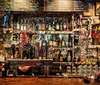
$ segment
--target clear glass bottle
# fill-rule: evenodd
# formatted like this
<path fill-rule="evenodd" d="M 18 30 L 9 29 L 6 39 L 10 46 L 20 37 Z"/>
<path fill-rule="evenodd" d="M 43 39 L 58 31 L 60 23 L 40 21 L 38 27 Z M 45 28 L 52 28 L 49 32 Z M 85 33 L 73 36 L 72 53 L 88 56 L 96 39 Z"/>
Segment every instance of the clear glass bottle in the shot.
<path fill-rule="evenodd" d="M 67 55 L 67 62 L 71 62 L 71 52 L 69 51 Z"/>

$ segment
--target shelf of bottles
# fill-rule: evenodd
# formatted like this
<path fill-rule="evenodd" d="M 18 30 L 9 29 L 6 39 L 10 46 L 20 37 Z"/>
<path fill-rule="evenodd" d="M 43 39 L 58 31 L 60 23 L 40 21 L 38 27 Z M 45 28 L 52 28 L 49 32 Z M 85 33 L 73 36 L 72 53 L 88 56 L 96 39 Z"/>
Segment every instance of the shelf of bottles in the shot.
<path fill-rule="evenodd" d="M 96 66 L 97 59 L 93 57 L 97 57 L 95 55 L 86 57 L 85 55 L 88 55 L 83 51 L 87 49 L 86 48 L 87 44 L 83 42 L 87 41 L 83 39 L 87 39 L 87 37 L 82 35 L 82 33 L 86 33 L 82 28 L 80 25 L 80 18 L 79 16 L 77 17 L 71 15 L 68 17 L 41 17 L 27 16 L 19 15 L 21 16 L 15 15 L 14 14 L 13 25 L 13 31 L 12 35 L 9 35 L 10 37 L 11 44 L 15 44 L 16 45 L 20 44 L 20 42 L 21 34 L 25 31 L 28 33 L 29 41 L 30 44 L 34 46 L 36 46 L 36 43 L 38 43 L 38 58 L 41 59 L 53 59 L 54 61 L 52 66 L 50 66 L 50 74 L 53 75 L 65 75 L 61 73 L 69 73 L 66 75 L 72 76 L 70 75 L 76 76 L 74 75 L 78 76 L 93 75 L 92 73 L 94 72 L 91 71 L 100 71 L 100 68 L 97 64 Z M 87 27 L 87 26 L 88 25 L 84 26 Z M 82 41 L 81 39 L 82 37 Z M 34 58 L 36 58 L 35 56 Z M 9 39 L 8 40 L 9 42 Z"/>
<path fill-rule="evenodd" d="M 36 34 L 37 35 L 37 39 L 36 40 L 39 44 L 39 56 L 43 58 L 43 57 L 48 58 L 54 58 L 54 60 L 59 61 L 63 61 L 63 59 L 61 60 L 55 58 L 56 55 L 57 58 L 61 58 L 58 56 L 61 55 L 61 56 L 66 58 L 68 56 L 72 57 L 73 56 L 72 53 L 73 48 L 74 44 L 73 38 L 74 40 L 77 40 L 78 39 L 76 34 L 74 37 L 73 32 L 73 27 L 72 16 L 68 17 L 69 18 L 65 17 L 20 17 L 14 18 L 14 37 L 15 35 L 14 39 L 16 42 L 20 38 L 19 35 L 21 33 L 24 31 L 27 31 L 32 35 Z M 34 43 L 34 38 L 30 37 L 30 42 L 31 44 Z M 75 45 L 78 45 L 76 44 L 77 42 L 75 41 Z M 71 59 L 72 58 L 69 58 L 69 62 Z M 75 29 L 74 31 L 76 31 Z M 66 59 L 65 61 L 67 61 Z M 75 39 L 74 38 L 75 36 Z"/>

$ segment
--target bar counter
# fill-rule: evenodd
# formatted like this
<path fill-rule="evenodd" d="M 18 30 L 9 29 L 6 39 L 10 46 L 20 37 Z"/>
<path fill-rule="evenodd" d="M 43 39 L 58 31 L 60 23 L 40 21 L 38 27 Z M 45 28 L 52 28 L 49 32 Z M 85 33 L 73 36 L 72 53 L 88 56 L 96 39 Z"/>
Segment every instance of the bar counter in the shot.
<path fill-rule="evenodd" d="M 0 85 L 86 85 L 83 81 L 83 79 L 81 78 L 43 78 L 32 77 L 28 78 L 0 78 Z M 91 80 L 91 83 L 88 85 L 100 85 L 100 82 L 96 82 L 95 80 Z"/>

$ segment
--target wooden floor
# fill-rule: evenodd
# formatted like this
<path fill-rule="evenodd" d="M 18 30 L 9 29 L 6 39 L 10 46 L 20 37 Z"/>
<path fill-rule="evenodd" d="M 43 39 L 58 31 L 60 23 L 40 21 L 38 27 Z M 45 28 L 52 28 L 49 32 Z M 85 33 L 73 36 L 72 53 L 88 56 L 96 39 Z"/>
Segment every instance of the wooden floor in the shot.
<path fill-rule="evenodd" d="M 32 77 L 34 78 L 0 78 L 0 85 L 87 85 L 85 84 L 84 84 L 82 79 L 80 78 L 67 78 L 69 79 L 65 78 L 36 78 Z M 100 85 L 100 83 L 98 83 L 92 80 L 90 84 L 88 85 Z"/>

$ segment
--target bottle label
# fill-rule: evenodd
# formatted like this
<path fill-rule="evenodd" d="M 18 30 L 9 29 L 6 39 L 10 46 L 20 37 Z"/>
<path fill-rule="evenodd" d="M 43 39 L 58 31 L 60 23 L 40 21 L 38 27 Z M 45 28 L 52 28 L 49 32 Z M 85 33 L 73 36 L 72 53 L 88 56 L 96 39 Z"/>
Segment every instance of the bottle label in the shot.
<path fill-rule="evenodd" d="M 23 25 L 21 25 L 21 30 L 23 30 Z"/>
<path fill-rule="evenodd" d="M 52 46 L 53 42 L 52 44 L 52 40 L 51 42 L 50 40 L 49 45 Z"/>
<path fill-rule="evenodd" d="M 70 48 L 72 45 L 72 43 L 70 41 L 69 44 Z"/>
<path fill-rule="evenodd" d="M 45 46 L 46 45 L 44 41 L 43 46 Z"/>
<path fill-rule="evenodd" d="M 53 44 L 54 48 L 56 46 L 56 42 L 54 40 Z"/>
<path fill-rule="evenodd" d="M 38 28 L 39 32 L 41 29 L 41 25 L 39 23 Z"/>
<path fill-rule="evenodd" d="M 68 47 L 68 42 L 66 42 L 66 46 Z"/>
<path fill-rule="evenodd" d="M 65 44 L 63 40 L 62 42 L 62 46 L 65 46 Z"/>
<path fill-rule="evenodd" d="M 66 29 L 66 24 L 64 24 L 64 29 Z"/>
<path fill-rule="evenodd" d="M 24 26 L 24 30 L 26 30 L 26 26 Z"/>
<path fill-rule="evenodd" d="M 58 47 L 58 42 L 56 42 L 56 47 Z"/>
<path fill-rule="evenodd" d="M 50 30 L 51 32 L 52 28 L 49 24 L 49 32 Z"/>
<path fill-rule="evenodd" d="M 71 60 L 71 56 L 69 52 L 67 59 L 68 62 L 72 61 Z"/>
<path fill-rule="evenodd" d="M 59 30 L 59 25 L 56 25 L 56 29 Z"/>
<path fill-rule="evenodd" d="M 20 26 L 18 22 L 17 25 L 17 29 L 20 29 Z"/>
<path fill-rule="evenodd" d="M 42 30 L 45 31 L 46 29 L 44 23 L 42 26 Z"/>
<path fill-rule="evenodd" d="M 63 56 L 60 56 L 60 60 L 62 63 L 63 59 Z"/>

